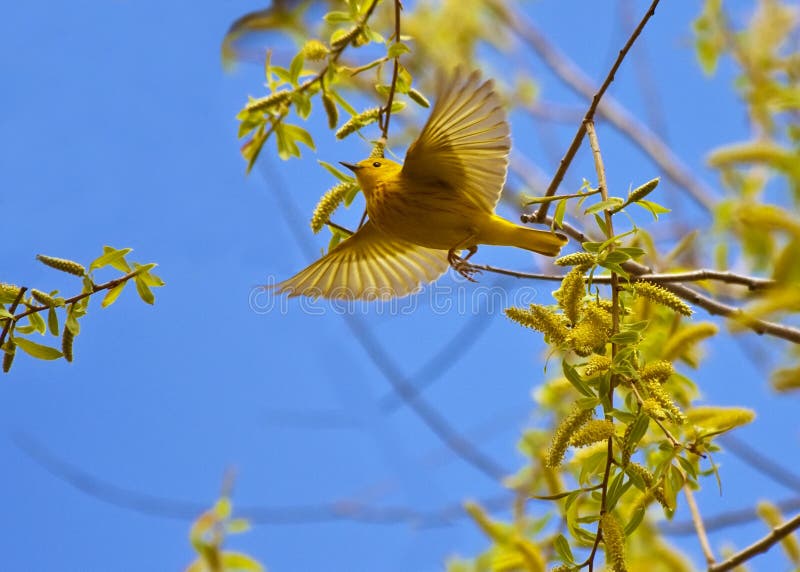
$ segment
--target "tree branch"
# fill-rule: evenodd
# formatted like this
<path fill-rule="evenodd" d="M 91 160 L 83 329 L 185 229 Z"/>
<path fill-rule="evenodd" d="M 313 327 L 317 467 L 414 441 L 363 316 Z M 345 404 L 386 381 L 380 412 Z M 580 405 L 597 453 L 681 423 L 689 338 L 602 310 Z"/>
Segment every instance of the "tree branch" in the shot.
<path fill-rule="evenodd" d="M 582 121 L 547 190 L 544 196 L 550 196 L 554 195 L 569 167 L 586 134 L 586 123 L 592 121 L 602 98 L 614 78 L 616 73 L 629 51 L 649 20 L 655 13 L 659 0 L 653 0 L 648 10 L 619 53 L 617 58 L 599 89 L 593 95 L 588 109 Z M 519 34 L 523 30 L 511 15 L 504 7 L 499 5 L 495 0 L 489 4 L 511 28 Z M 544 202 L 536 213 L 536 219 L 541 223 L 547 215 L 549 204 Z"/>
<path fill-rule="evenodd" d="M 722 572 L 736 568 L 739 565 L 747 561 L 756 555 L 765 552 L 775 544 L 787 536 L 800 527 L 800 513 L 794 518 L 779 526 L 772 529 L 770 533 L 756 542 L 722 562 L 708 566 L 708 572 Z"/>
<path fill-rule="evenodd" d="M 685 497 L 692 516 L 692 521 L 705 558 L 708 565 L 712 566 L 716 560 L 712 551 L 702 518 L 698 507 L 691 489 L 687 483 L 684 488 Z"/>
<path fill-rule="evenodd" d="M 0 349 L 5 342 L 5 338 L 10 330 L 12 323 L 16 323 L 18 318 L 16 315 L 13 319 L 9 318 L 3 318 L 6 322 L 5 326 L 0 334 Z M 21 287 L 19 292 L 16 297 L 9 309 L 9 313 L 13 314 L 24 296 L 24 295 L 28 287 Z"/>
<path fill-rule="evenodd" d="M 623 106 L 610 96 L 606 96 L 598 106 L 597 114 L 608 120 L 616 128 L 642 149 L 670 180 L 684 190 L 705 210 L 711 210 L 716 203 L 715 193 L 702 181 L 696 178 L 663 140 L 643 125 Z M 597 91 L 596 86 L 569 58 L 562 53 L 522 14 L 516 11 L 512 12 L 506 7 L 497 6 L 493 2 L 493 7 L 510 29 L 533 49 L 559 78 L 577 93 L 588 99 L 593 99 Z M 544 219 L 537 212 L 537 221 Z"/>

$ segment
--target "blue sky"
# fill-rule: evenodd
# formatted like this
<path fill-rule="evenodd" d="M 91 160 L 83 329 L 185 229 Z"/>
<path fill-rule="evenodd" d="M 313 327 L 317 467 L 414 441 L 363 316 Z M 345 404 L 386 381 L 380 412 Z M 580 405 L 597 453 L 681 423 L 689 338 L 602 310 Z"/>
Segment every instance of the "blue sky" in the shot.
<path fill-rule="evenodd" d="M 543 380 L 541 338 L 481 306 L 475 313 L 438 312 L 420 296 L 415 311 L 396 317 L 372 308 L 348 322 L 322 303 L 320 316 L 291 301 L 284 311 L 261 312 L 252 306 L 254 289 L 272 276 L 287 277 L 326 246 L 327 237 L 310 235 L 305 221 L 330 180 L 312 159 L 284 163 L 268 155 L 246 178 L 233 118 L 248 94 L 261 94 L 261 67 L 251 64 L 225 74 L 219 60 L 219 43 L 229 23 L 257 3 L 82 1 L 69 3 L 10 3 L 0 24 L 4 86 L 0 94 L 0 200 L 5 238 L 0 248 L 1 280 L 70 293 L 80 285 L 34 261 L 37 252 L 89 262 L 107 245 L 135 248 L 131 260 L 157 263 L 167 286 L 156 291 L 156 307 L 142 305 L 131 288 L 107 311 L 94 302 L 76 342 L 74 364 L 38 362 L 21 356 L 0 385 L 0 491 L 3 567 L 9 570 L 117 571 L 182 569 L 192 559 L 186 519 L 161 517 L 122 508 L 87 495 L 47 471 L 15 444 L 14 436 L 27 435 L 59 459 L 115 486 L 180 502 L 208 505 L 216 498 L 226 469 L 237 468 L 234 502 L 239 506 L 305 507 L 346 500 L 426 510 L 503 492 L 497 484 L 452 455 L 420 420 L 404 406 L 389 414 L 379 406 L 391 388 L 354 333 L 353 326 L 379 342 L 401 375 L 413 376 L 470 322 L 480 334 L 423 394 L 430 406 L 509 472 L 524 463 L 514 446 L 521 430 L 535 419 L 529 392 Z M 378 525 L 343 521 L 259 526 L 231 544 L 252 553 L 274 571 L 439 570 L 449 554 L 476 555 L 487 543 L 471 523 L 459 520 L 448 526 Z M 643 44 L 667 120 L 667 136 L 684 161 L 715 183 L 702 161 L 709 148 L 747 135 L 746 115 L 730 89 L 731 69 L 705 79 L 694 61 L 688 25 L 697 6 L 665 2 L 646 31 Z M 744 347 L 769 352 L 769 343 L 748 335 L 735 342 L 725 334 L 696 378 L 708 403 L 751 406 L 769 412 L 739 435 L 760 441 L 764 453 L 798 466 L 787 453 L 786 421 L 798 402 L 770 394 L 763 371 L 746 358 Z M 605 72 L 625 38 L 615 3 L 572 2 L 528 3 L 527 11 L 561 48 L 597 79 Z M 722 455 L 723 496 L 710 481 L 697 499 L 708 514 L 750 506 L 759 498 L 785 498 L 791 495 L 728 455 Z M 660 173 L 607 127 L 600 130 L 611 185 L 622 190 Z M 511 125 L 515 144 L 552 174 L 555 167 L 542 142 L 551 136 L 562 153 L 575 127 L 543 127 L 522 116 Z M 474 296 L 475 288 L 497 284 L 511 300 L 548 300 L 551 286 L 485 276 L 477 287 L 445 279 L 441 284 Z M 309 126 L 318 136 L 317 158 L 331 162 L 360 159 L 369 149 L 357 139 L 340 145 L 316 118 Z M 647 105 L 638 90 L 632 62 L 627 62 L 610 92 L 640 114 Z M 485 248 L 477 255 L 481 262 L 524 269 L 533 263 L 529 254 Z M 727 537 L 740 547 L 764 533 L 763 524 L 711 537 L 718 544 Z M 579 104 L 575 97 L 546 77 L 542 79 L 545 100 Z M 585 154 L 573 165 L 565 188 L 577 188 L 581 178 L 594 176 Z M 687 199 L 663 184 L 664 201 L 679 207 Z M 689 537 L 680 544 L 700 563 L 696 540 Z M 754 569 L 766 569 L 779 560 L 773 553 L 757 561 Z"/>

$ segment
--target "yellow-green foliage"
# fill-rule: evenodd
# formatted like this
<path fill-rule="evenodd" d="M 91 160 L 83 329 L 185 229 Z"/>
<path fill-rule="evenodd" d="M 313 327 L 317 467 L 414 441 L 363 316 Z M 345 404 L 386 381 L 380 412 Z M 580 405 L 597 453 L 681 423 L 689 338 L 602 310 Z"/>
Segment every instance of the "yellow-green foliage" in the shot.
<path fill-rule="evenodd" d="M 718 333 L 718 327 L 714 324 L 710 322 L 702 322 L 700 323 L 687 325 L 671 336 L 663 347 L 662 356 L 665 360 L 670 361 L 680 358 L 689 359 L 693 366 L 695 363 L 689 354 L 699 342 Z"/>
<path fill-rule="evenodd" d="M 337 139 L 342 139 L 368 125 L 377 121 L 380 115 L 381 109 L 380 107 L 371 108 L 351 117 L 346 123 L 342 125 L 336 133 Z"/>
<path fill-rule="evenodd" d="M 757 504 L 757 513 L 772 529 L 784 524 L 785 520 L 779 508 L 770 502 L 762 501 Z M 795 566 L 800 565 L 800 546 L 796 534 L 792 533 L 783 537 L 781 544 L 788 558 L 792 561 Z"/>
<path fill-rule="evenodd" d="M 643 367 L 640 373 L 642 379 L 653 380 L 651 381 L 663 384 L 674 372 L 674 368 L 670 362 L 665 360 L 657 360 L 659 361 L 651 362 Z"/>
<path fill-rule="evenodd" d="M 771 381 L 774 389 L 780 392 L 786 392 L 800 390 L 800 366 L 789 368 L 783 368 L 775 371 L 772 375 Z"/>

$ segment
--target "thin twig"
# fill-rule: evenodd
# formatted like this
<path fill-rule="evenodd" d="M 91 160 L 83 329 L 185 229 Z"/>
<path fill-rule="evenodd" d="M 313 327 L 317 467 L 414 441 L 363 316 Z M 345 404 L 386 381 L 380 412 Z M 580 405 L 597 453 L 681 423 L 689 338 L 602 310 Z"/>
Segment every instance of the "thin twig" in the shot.
<path fill-rule="evenodd" d="M 777 284 L 772 280 L 733 273 L 704 269 L 674 273 L 645 274 L 632 276 L 630 281 L 648 281 L 657 283 L 688 282 L 711 280 L 731 284 L 747 286 L 751 290 L 760 290 Z M 475 264 L 476 268 L 486 271 L 518 278 L 552 281 L 563 281 L 564 275 L 555 274 L 531 273 L 517 271 L 486 265 Z M 610 284 L 611 276 L 594 276 L 591 282 L 601 284 Z"/>
<path fill-rule="evenodd" d="M 605 170 L 599 145 L 599 141 L 591 117 L 587 117 L 583 124 L 589 139 L 598 179 L 598 188 L 604 201 L 608 199 L 608 191 Z M 607 439 L 607 456 L 601 490 L 600 511 L 601 520 L 607 510 L 607 497 L 611 466 L 614 460 L 613 455 L 613 435 Z M 618 274 L 612 271 L 610 279 L 612 298 L 612 336 L 618 333 L 620 324 Z M 609 410 L 604 409 L 605 419 L 613 423 L 612 413 L 615 387 L 618 380 L 616 374 L 612 374 L 608 389 Z M 599 525 L 588 561 L 588 570 L 592 572 L 594 568 L 594 560 L 602 535 Z M 613 220 L 613 213 L 605 208 L 604 213 L 607 239 L 611 239 L 614 235 Z M 624 52 L 620 52 L 620 57 L 612 70 L 602 91 L 607 87 L 613 77 L 614 72 L 624 57 Z M 618 343 L 611 343 L 611 359 L 614 359 L 618 351 Z M 638 33 L 637 31 L 626 47 L 625 52 L 629 48 Z M 594 107 L 603 93 L 599 95 L 593 103 Z M 546 211 L 540 210 L 540 214 L 546 217 Z M 542 206 L 546 207 L 548 202 Z"/>
<path fill-rule="evenodd" d="M 400 55 L 394 56 L 392 79 L 390 89 L 383 115 L 383 120 L 381 121 L 382 139 L 385 143 L 388 139 L 388 133 L 391 116 L 391 110 L 395 94 L 399 71 L 399 63 Z M 394 10 L 395 24 L 394 39 L 395 43 L 400 43 L 401 27 L 401 13 L 402 7 L 401 0 L 394 0 Z"/>
<path fill-rule="evenodd" d="M 800 329 L 769 321 L 750 318 L 740 309 L 730 305 L 722 303 L 681 284 L 664 282 L 663 287 L 679 297 L 691 303 L 704 309 L 710 314 L 737 320 L 744 326 L 761 335 L 766 334 L 789 341 L 796 344 L 800 344 Z M 652 269 L 639 263 L 630 260 L 620 264 L 626 271 L 635 276 L 648 275 L 652 274 Z M 562 223 L 561 230 L 566 234 L 581 243 L 591 239 L 579 229 L 567 223 Z M 521 215 L 521 221 L 526 222 L 533 221 L 536 215 Z M 552 217 L 546 217 L 544 223 L 552 222 Z"/>
<path fill-rule="evenodd" d="M 692 491 L 688 484 L 683 487 L 687 503 L 692 516 L 692 521 L 705 558 L 708 566 L 712 566 L 716 561 L 710 545 L 707 533 L 700 513 Z"/>
<path fill-rule="evenodd" d="M 777 527 L 773 528 L 769 534 L 722 562 L 708 566 L 708 572 L 722 572 L 736 568 L 739 565 L 749 560 L 756 555 L 765 552 L 775 544 L 787 536 L 800 527 L 800 513 L 792 519 Z"/>
<path fill-rule="evenodd" d="M 687 192 L 692 199 L 706 210 L 711 210 L 716 204 L 716 194 L 701 180 L 695 177 L 691 171 L 659 136 L 643 125 L 623 106 L 611 96 L 606 96 L 597 108 L 597 114 L 604 118 L 643 150 L 673 183 Z M 592 98 L 597 91 L 596 85 L 565 55 L 559 51 L 533 23 L 520 12 L 510 10 L 505 6 L 497 6 L 495 2 L 493 6 L 504 22 L 513 32 L 531 47 L 560 79 L 577 93 L 588 99 Z"/>
<path fill-rule="evenodd" d="M 143 270 L 140 268 L 120 277 L 109 281 L 100 285 L 94 285 L 91 291 L 85 292 L 64 300 L 64 306 L 68 306 L 101 291 L 111 289 L 128 280 L 134 277 Z M 15 322 L 31 314 L 41 312 L 50 308 L 50 306 L 30 306 L 26 311 L 14 316 Z"/>
<path fill-rule="evenodd" d="M 592 121 L 600 101 L 614 78 L 616 73 L 629 51 L 649 20 L 655 13 L 659 0 L 653 0 L 648 10 L 619 53 L 617 58 L 607 75 L 601 86 L 594 95 L 582 122 L 576 133 L 570 146 L 564 156 L 544 196 L 550 196 L 554 195 L 580 146 L 586 133 L 587 122 Z M 536 213 L 537 220 L 541 222 L 547 215 L 549 204 L 545 202 Z M 496 8 L 508 21 L 509 15 L 503 8 Z M 510 25 L 514 25 L 507 21 Z"/>
<path fill-rule="evenodd" d="M 12 323 L 16 323 L 18 317 L 15 316 L 13 319 L 9 318 L 3 318 L 6 322 L 5 326 L 0 334 L 0 347 L 2 347 L 5 342 L 5 339 L 11 327 Z M 28 287 L 21 287 L 15 299 L 9 309 L 9 313 L 13 315 L 16 309 L 23 298 L 26 291 Z"/>
<path fill-rule="evenodd" d="M 723 512 L 705 519 L 705 527 L 707 531 L 711 532 L 755 521 L 761 518 L 753 507 L 739 509 Z M 667 521 L 659 524 L 659 528 L 663 534 L 670 536 L 683 536 L 695 534 L 693 523 L 689 521 Z M 800 509 L 800 498 L 795 497 L 774 502 L 777 508 L 783 512 L 791 512 Z"/>

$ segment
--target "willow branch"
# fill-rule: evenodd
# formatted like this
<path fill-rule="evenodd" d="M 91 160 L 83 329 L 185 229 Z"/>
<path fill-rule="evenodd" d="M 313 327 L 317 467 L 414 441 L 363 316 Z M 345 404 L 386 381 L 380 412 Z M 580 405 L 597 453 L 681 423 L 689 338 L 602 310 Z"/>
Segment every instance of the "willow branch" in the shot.
<path fill-rule="evenodd" d="M 592 97 L 590 105 L 582 121 L 547 190 L 545 196 L 553 196 L 565 175 L 586 134 L 586 126 L 588 122 L 592 121 L 602 98 L 614 78 L 617 71 L 631 48 L 649 20 L 655 13 L 659 0 L 653 0 L 647 12 L 632 33 L 623 47 L 600 87 Z M 518 33 L 523 30 L 515 20 L 517 15 L 512 16 L 504 7 L 493 1 L 490 5 L 512 29 Z M 544 202 L 537 212 L 536 217 L 539 222 L 543 221 L 548 212 L 549 204 Z"/>
<path fill-rule="evenodd" d="M 670 283 L 675 282 L 679 283 L 711 280 L 731 284 L 747 286 L 749 290 L 759 290 L 776 285 L 773 280 L 728 272 L 717 271 L 709 269 L 700 269 L 692 271 L 671 273 L 644 274 L 631 277 L 631 281 L 648 281 L 658 283 Z M 520 278 L 550 281 L 563 281 L 564 275 L 520 272 L 488 265 L 475 265 L 474 267 L 490 272 Z M 609 284 L 611 280 L 611 276 L 593 276 L 592 283 Z"/>
<path fill-rule="evenodd" d="M 684 300 L 704 309 L 710 314 L 736 320 L 759 335 L 769 335 L 789 341 L 796 344 L 800 344 L 800 329 L 777 323 L 748 317 L 741 309 L 718 301 L 681 284 L 667 282 L 663 282 L 663 287 Z M 630 260 L 620 264 L 624 269 L 635 277 L 652 274 L 652 270 L 644 265 Z M 585 242 L 590 239 L 578 228 L 567 223 L 562 223 L 561 230 L 580 243 Z M 522 222 L 530 222 L 535 220 L 536 214 L 521 215 Z M 552 218 L 546 217 L 544 222 L 548 223 L 552 222 Z"/>
<path fill-rule="evenodd" d="M 770 533 L 756 542 L 722 562 L 708 566 L 708 572 L 722 572 L 736 568 L 739 565 L 747 561 L 756 555 L 765 552 L 774 545 L 800 527 L 800 514 L 792 519 L 781 525 L 772 529 Z"/>
<path fill-rule="evenodd" d="M 0 348 L 4 344 L 6 336 L 7 336 L 12 324 L 16 322 L 18 318 L 16 315 L 13 319 L 9 318 L 3 318 L 6 322 L 0 334 Z M 9 309 L 9 313 L 13 315 L 22 299 L 28 287 L 21 287 L 15 299 Z"/>
<path fill-rule="evenodd" d="M 399 55 L 394 57 L 392 79 L 386 105 L 384 109 L 383 119 L 381 122 L 382 138 L 384 142 L 388 139 L 388 133 L 391 116 L 391 110 L 395 94 L 399 71 Z M 395 23 L 394 40 L 396 43 L 400 42 L 401 28 L 401 11 L 402 7 L 401 0 L 394 0 L 394 11 Z"/>
<path fill-rule="evenodd" d="M 708 565 L 711 566 L 716 562 L 700 512 L 690 487 L 685 484 L 684 489 L 685 497 L 692 516 L 692 521 L 705 558 Z"/>
<path fill-rule="evenodd" d="M 611 96 L 606 96 L 597 108 L 597 114 L 605 119 L 644 151 L 674 184 L 688 193 L 693 200 L 706 210 L 711 210 L 716 203 L 715 193 L 705 183 L 694 176 L 690 170 L 661 138 L 639 122 L 629 111 Z M 597 91 L 596 85 L 567 56 L 562 53 L 520 12 L 511 12 L 507 7 L 494 7 L 504 23 L 519 37 L 532 48 L 561 80 L 578 94 L 588 99 L 593 99 Z M 537 220 L 541 221 L 544 217 L 537 213 Z"/>

